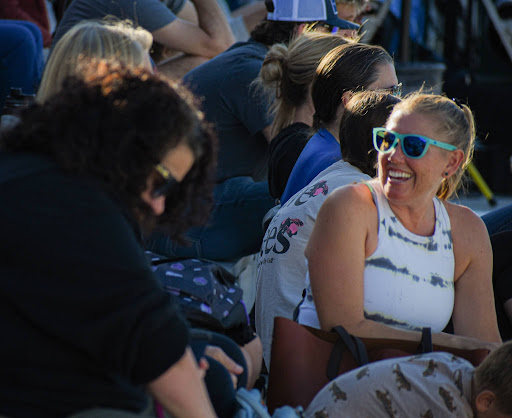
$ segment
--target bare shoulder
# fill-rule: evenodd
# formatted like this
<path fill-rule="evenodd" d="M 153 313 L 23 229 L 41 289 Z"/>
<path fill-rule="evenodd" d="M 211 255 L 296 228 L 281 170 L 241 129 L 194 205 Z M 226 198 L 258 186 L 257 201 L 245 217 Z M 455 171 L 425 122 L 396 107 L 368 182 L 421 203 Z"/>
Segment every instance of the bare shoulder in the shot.
<path fill-rule="evenodd" d="M 312 237 L 319 235 L 323 241 L 327 235 L 333 234 L 333 241 L 340 240 L 354 244 L 360 238 L 364 244 L 366 255 L 372 254 L 377 244 L 378 226 L 378 213 L 369 187 L 365 184 L 361 183 L 357 183 L 341 187 L 333 191 L 328 197 L 323 204 L 318 215 L 314 231 Z"/>
<path fill-rule="evenodd" d="M 327 211 L 338 211 L 343 210 L 343 213 L 347 214 L 351 213 L 360 214 L 360 215 L 375 207 L 369 187 L 363 183 L 355 183 L 335 189 L 327 198 L 322 206 L 322 210 Z"/>
<path fill-rule="evenodd" d="M 455 275 L 456 279 L 462 275 L 470 264 L 474 263 L 487 265 L 492 262 L 492 251 L 489 236 L 485 225 L 481 218 L 469 208 L 464 206 L 446 202 L 444 202 L 450 218 L 454 255 L 456 264 Z"/>
<path fill-rule="evenodd" d="M 453 237 L 469 238 L 472 237 L 473 239 L 479 236 L 488 236 L 487 230 L 485 224 L 479 216 L 469 208 L 465 206 L 456 204 L 449 202 L 443 202 L 447 210 L 450 220 Z"/>

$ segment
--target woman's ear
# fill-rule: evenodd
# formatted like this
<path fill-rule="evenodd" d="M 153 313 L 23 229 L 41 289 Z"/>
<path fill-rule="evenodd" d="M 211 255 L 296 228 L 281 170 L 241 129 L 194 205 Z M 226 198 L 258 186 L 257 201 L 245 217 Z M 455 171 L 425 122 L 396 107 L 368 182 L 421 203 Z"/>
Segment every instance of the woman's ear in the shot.
<path fill-rule="evenodd" d="M 448 173 L 448 177 L 454 174 L 458 169 L 462 163 L 462 162 L 464 158 L 464 153 L 460 148 L 450 152 L 450 159 L 449 159 L 444 171 L 446 173 Z"/>
<path fill-rule="evenodd" d="M 304 27 L 305 29 L 306 25 L 305 23 L 300 23 L 302 24 L 297 25 L 296 30 L 296 34 L 297 36 L 300 35 L 304 32 Z"/>

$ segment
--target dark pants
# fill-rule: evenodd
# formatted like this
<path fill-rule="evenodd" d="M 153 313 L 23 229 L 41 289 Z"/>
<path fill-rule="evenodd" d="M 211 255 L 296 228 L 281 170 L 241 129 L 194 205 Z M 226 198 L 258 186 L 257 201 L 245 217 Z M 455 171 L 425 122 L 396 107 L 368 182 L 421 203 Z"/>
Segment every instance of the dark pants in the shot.
<path fill-rule="evenodd" d="M 512 299 L 512 261 L 510 255 L 510 250 L 512 247 L 512 230 L 506 231 L 491 235 L 491 242 L 493 250 L 493 284 L 497 317 L 499 330 L 503 341 L 512 340 L 512 324 L 511 320 L 507 315 L 503 306 L 505 302 Z"/>
<path fill-rule="evenodd" d="M 247 375 L 245 359 L 238 345 L 231 339 L 223 335 L 209 331 L 205 331 L 198 329 L 192 329 L 190 345 L 198 362 L 201 357 L 206 357 L 209 364 L 209 368 L 206 373 L 205 377 L 205 381 L 208 392 L 216 413 L 220 417 L 230 417 L 234 414 L 237 404 L 235 398 L 235 392 L 230 375 L 226 369 L 218 362 L 210 357 L 204 355 L 204 350 L 207 345 L 218 346 L 234 361 L 244 368 L 244 372 L 238 376 L 237 388 L 245 387 L 247 383 Z"/>
<path fill-rule="evenodd" d="M 207 225 L 190 229 L 186 234 L 186 239 L 190 246 L 179 246 L 166 235 L 161 233 L 155 233 L 147 243 L 147 249 L 156 253 L 172 258 L 204 258 L 212 260 L 232 260 L 258 252 L 260 248 L 264 233 L 262 226 L 263 217 L 269 209 L 275 206 L 275 200 L 270 196 L 267 182 L 255 182 L 249 177 L 236 177 L 228 180 L 216 186 L 214 193 L 215 204 Z"/>
<path fill-rule="evenodd" d="M 489 212 L 482 216 L 482 220 L 483 220 L 488 230 L 489 236 L 494 234 L 512 229 L 512 205 L 509 205 L 502 208 Z"/>

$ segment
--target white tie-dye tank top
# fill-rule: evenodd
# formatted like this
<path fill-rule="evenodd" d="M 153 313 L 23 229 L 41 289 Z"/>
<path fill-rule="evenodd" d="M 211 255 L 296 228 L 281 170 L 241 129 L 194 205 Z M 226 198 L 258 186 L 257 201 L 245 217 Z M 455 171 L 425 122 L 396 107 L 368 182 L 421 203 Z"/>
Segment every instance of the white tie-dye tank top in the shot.
<path fill-rule="evenodd" d="M 441 332 L 450 320 L 454 304 L 454 269 L 455 265 L 452 242 L 450 220 L 444 205 L 436 196 L 433 200 L 435 211 L 435 230 L 433 235 L 426 237 L 417 235 L 407 230 L 393 213 L 379 183 L 376 187 L 370 187 L 378 212 L 379 221 L 378 242 L 375 252 L 365 260 L 364 281 L 364 305 L 365 317 L 392 326 L 410 329 L 420 329 L 424 327 L 431 327 L 433 332 Z"/>
<path fill-rule="evenodd" d="M 405 228 L 393 213 L 383 193 L 380 185 L 374 188 L 367 184 L 371 191 L 378 210 L 379 223 L 377 248 L 373 254 L 365 260 L 364 281 L 364 313 L 366 318 L 392 326 L 405 329 L 420 330 L 424 327 L 430 327 L 433 332 L 441 332 L 450 321 L 454 304 L 454 258 L 449 216 L 443 204 L 437 197 L 433 199 L 436 217 L 434 235 L 427 237 L 416 235 Z M 312 293 L 308 273 L 306 279 L 306 296 L 300 307 L 298 323 L 320 328 Z"/>

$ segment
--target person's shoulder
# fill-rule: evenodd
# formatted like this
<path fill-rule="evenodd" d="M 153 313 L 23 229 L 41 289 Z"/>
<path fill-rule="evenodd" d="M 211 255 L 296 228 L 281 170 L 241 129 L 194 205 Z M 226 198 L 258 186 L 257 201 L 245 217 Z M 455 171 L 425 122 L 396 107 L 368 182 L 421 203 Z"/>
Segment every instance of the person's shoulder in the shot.
<path fill-rule="evenodd" d="M 466 206 L 459 204 L 451 202 L 443 201 L 443 203 L 449 216 L 452 229 L 457 228 L 467 231 L 477 231 L 482 232 L 487 234 L 487 230 L 483 221 L 473 210 Z"/>
<path fill-rule="evenodd" d="M 445 207 L 449 216 L 451 229 L 451 233 L 454 244 L 454 249 L 458 251 L 460 250 L 469 254 L 471 248 L 478 253 L 483 247 L 490 247 L 489 235 L 486 227 L 483 221 L 476 213 L 466 206 L 449 202 L 444 202 Z"/>
<path fill-rule="evenodd" d="M 251 56 L 255 56 L 259 58 L 263 55 L 263 58 L 268 51 L 268 46 L 262 43 L 249 39 L 250 40 L 237 42 L 230 47 L 226 52 L 231 52 Z"/>
<path fill-rule="evenodd" d="M 347 214 L 353 214 L 357 216 L 361 216 L 374 209 L 375 209 L 371 192 L 371 182 L 362 182 L 345 185 L 337 188 L 327 197 L 324 203 L 324 206 L 335 213 L 339 213 L 343 212 L 343 216 L 347 216 Z"/>
<path fill-rule="evenodd" d="M 197 86 L 205 87 L 205 85 L 214 84 L 217 88 L 222 88 L 224 83 L 237 84 L 243 83 L 247 84 L 253 81 L 259 73 L 266 53 L 266 46 L 257 46 L 249 42 L 238 42 L 225 51 L 213 58 L 189 71 L 183 78 L 184 83 L 192 87 Z M 234 93 L 238 90 L 233 89 Z"/>

